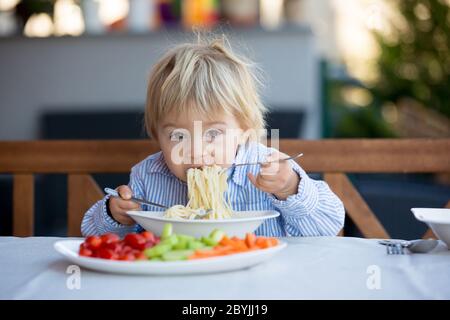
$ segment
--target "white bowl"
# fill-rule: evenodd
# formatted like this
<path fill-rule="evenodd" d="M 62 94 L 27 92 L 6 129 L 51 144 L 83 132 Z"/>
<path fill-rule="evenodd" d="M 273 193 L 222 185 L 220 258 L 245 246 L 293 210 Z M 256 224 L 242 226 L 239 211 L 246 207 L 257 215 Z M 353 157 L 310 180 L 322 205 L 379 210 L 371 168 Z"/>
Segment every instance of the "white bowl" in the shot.
<path fill-rule="evenodd" d="M 440 208 L 412 208 L 411 210 L 416 218 L 417 219 L 427 224 L 432 230 L 436 236 L 446 244 L 450 250 L 450 209 Z"/>
<path fill-rule="evenodd" d="M 196 237 L 207 236 L 215 229 L 219 229 L 223 231 L 229 236 L 243 237 L 248 233 L 253 233 L 265 220 L 278 217 L 280 213 L 275 211 L 238 211 L 233 213 L 233 217 L 229 219 L 211 220 L 190 220 L 167 218 L 163 217 L 164 212 L 160 211 L 128 211 L 127 214 L 135 220 L 140 225 L 145 229 L 152 232 L 158 236 L 161 235 L 163 228 L 166 223 L 171 223 L 175 233 L 188 235 Z"/>

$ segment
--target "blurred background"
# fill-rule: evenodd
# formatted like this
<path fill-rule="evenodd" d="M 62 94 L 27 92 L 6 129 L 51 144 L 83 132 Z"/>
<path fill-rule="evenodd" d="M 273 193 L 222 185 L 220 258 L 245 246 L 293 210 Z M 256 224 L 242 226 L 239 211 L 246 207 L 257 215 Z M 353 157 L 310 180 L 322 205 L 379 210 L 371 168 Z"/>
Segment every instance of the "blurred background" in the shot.
<path fill-rule="evenodd" d="M 280 138 L 320 139 L 325 138 L 429 138 L 450 137 L 450 0 L 160 0 L 0 0 L 0 140 L 71 139 L 146 139 L 142 125 L 142 118 L 147 80 L 151 66 L 170 46 L 193 38 L 192 29 L 198 29 L 227 34 L 234 48 L 257 62 L 263 71 L 265 86 L 262 91 L 263 100 L 270 109 L 268 124 L 270 128 L 280 128 Z M 443 207 L 450 196 L 450 177 L 443 175 L 359 175 L 350 175 L 353 182 L 392 236 L 403 238 L 419 237 L 425 229 L 411 218 L 409 208 L 418 206 Z M 36 176 L 36 234 L 65 234 L 66 190 L 66 177 L 58 175 Z M 11 176 L 0 175 L 0 235 L 11 234 Z M 113 187 L 128 182 L 128 175 L 95 175 L 100 185 Z M 349 220 L 346 226 L 346 234 L 359 235 Z"/>

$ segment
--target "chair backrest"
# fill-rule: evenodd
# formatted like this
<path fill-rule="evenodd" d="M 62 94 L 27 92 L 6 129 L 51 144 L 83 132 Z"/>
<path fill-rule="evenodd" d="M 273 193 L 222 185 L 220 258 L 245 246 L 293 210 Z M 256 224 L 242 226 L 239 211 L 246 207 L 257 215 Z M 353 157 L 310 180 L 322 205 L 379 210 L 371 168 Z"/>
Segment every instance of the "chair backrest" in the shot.
<path fill-rule="evenodd" d="M 0 174 L 13 174 L 13 235 L 18 236 L 33 236 L 34 222 L 34 174 L 61 173 L 68 175 L 68 236 L 80 236 L 80 226 L 83 215 L 92 204 L 103 197 L 103 193 L 90 174 L 97 173 L 122 173 L 129 172 L 132 166 L 151 154 L 160 150 L 154 141 L 146 140 L 67 140 L 41 141 L 0 142 Z M 376 140 L 358 139 L 305 141 L 307 140 L 281 139 L 279 147 L 281 151 L 288 154 L 305 153 L 298 161 L 307 172 L 322 173 L 329 186 L 343 201 L 347 214 L 366 238 L 390 238 L 388 233 L 347 177 L 345 173 L 450 173 L 450 139 L 388 139 Z M 434 236 L 429 229 L 424 237 Z"/>

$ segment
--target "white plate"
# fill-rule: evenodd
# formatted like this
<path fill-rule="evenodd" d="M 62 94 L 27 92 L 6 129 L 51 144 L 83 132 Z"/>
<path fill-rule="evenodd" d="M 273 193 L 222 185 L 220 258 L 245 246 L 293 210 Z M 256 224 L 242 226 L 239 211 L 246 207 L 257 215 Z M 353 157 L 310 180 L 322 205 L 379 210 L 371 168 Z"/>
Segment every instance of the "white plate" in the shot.
<path fill-rule="evenodd" d="M 127 261 L 116 261 L 97 258 L 92 258 L 79 256 L 78 251 L 79 247 L 83 240 L 62 240 L 55 243 L 54 248 L 71 262 L 85 268 L 104 272 L 126 274 L 166 275 L 173 274 L 191 274 L 210 273 L 230 271 L 246 268 L 259 264 L 269 259 L 288 245 L 281 241 L 278 246 L 274 247 L 226 256 L 194 260 L 174 261 L 165 262 L 157 261 L 135 261 L 131 262 Z"/>
<path fill-rule="evenodd" d="M 437 237 L 445 243 L 450 250 L 450 209 L 440 208 L 413 208 L 411 209 L 416 219 L 425 223 L 429 226 Z"/>
<path fill-rule="evenodd" d="M 207 236 L 215 229 L 219 229 L 223 231 L 230 237 L 235 236 L 242 238 L 248 233 L 253 233 L 265 220 L 278 217 L 280 213 L 276 211 L 237 211 L 233 213 L 233 217 L 229 219 L 211 220 L 202 219 L 196 220 L 167 218 L 163 217 L 164 211 L 127 211 L 127 214 L 135 220 L 140 225 L 145 229 L 154 233 L 159 236 L 161 235 L 163 228 L 166 223 L 172 223 L 174 232 L 178 234 L 183 234 L 196 237 Z"/>

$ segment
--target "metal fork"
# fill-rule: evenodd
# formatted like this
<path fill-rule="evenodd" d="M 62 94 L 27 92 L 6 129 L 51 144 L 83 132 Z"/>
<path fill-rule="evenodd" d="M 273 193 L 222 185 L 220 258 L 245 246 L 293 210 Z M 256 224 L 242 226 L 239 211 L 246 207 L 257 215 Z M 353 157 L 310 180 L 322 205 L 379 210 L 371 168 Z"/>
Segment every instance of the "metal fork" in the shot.
<path fill-rule="evenodd" d="M 418 239 L 414 240 L 382 240 L 378 241 L 379 244 L 387 246 L 391 244 L 392 245 L 399 245 L 401 250 L 407 249 L 410 253 L 427 253 L 431 251 L 438 245 L 439 241 L 432 239 Z M 393 250 L 386 248 L 387 252 L 392 252 Z"/>
<path fill-rule="evenodd" d="M 405 251 L 403 246 L 399 243 L 394 243 L 396 244 L 391 244 L 386 247 L 391 250 L 388 251 L 388 254 L 395 255 L 400 255 L 405 254 Z"/>
<path fill-rule="evenodd" d="M 139 203 L 148 205 L 155 206 L 166 209 L 170 208 L 167 206 L 152 202 L 146 200 L 133 197 L 132 196 L 129 200 Z M 115 190 L 110 188 L 105 188 L 104 191 L 111 196 L 120 198 L 120 197 L 119 193 Z"/>
<path fill-rule="evenodd" d="M 297 155 L 281 159 L 270 161 L 263 161 L 248 163 L 246 163 L 232 164 L 231 167 L 243 166 L 250 165 L 259 165 L 272 163 L 276 162 L 289 160 L 298 158 L 304 155 L 301 153 L 297 154 Z"/>
<path fill-rule="evenodd" d="M 148 201 L 146 200 L 133 197 L 131 197 L 130 200 L 136 202 L 143 204 L 160 207 L 166 209 L 166 210 L 170 207 L 153 202 Z M 210 214 L 212 211 L 212 209 L 202 210 L 204 209 L 199 209 L 197 213 L 196 219 L 201 219 L 206 216 Z M 120 197 L 119 193 L 115 190 L 110 188 L 105 188 L 104 191 L 108 194 L 114 197 Z"/>
<path fill-rule="evenodd" d="M 385 245 L 386 247 L 386 251 L 388 255 L 403 255 L 405 254 L 404 250 L 404 246 L 400 243 L 389 243 Z"/>

